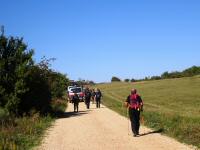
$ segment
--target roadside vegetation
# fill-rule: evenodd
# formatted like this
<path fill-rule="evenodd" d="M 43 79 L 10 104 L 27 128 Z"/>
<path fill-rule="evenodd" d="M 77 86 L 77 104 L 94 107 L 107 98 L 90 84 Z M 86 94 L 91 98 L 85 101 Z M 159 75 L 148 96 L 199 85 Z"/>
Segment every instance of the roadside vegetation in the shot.
<path fill-rule="evenodd" d="M 147 81 L 131 83 L 123 82 L 117 82 L 97 85 L 97 87 L 101 89 L 104 95 L 103 99 L 103 103 L 108 107 L 116 111 L 122 115 L 127 116 L 126 108 L 123 107 L 123 103 L 126 99 L 132 88 L 137 88 L 138 92 L 142 97 L 144 101 L 144 112 L 142 112 L 142 123 L 147 126 L 157 130 L 163 131 L 162 133 L 174 138 L 182 142 L 196 146 L 200 148 L 200 100 L 200 91 L 199 93 L 200 85 L 200 76 L 198 76 L 170 79 Z"/>
<path fill-rule="evenodd" d="M 193 66 L 191 67 L 186 69 L 182 71 L 177 71 L 169 72 L 167 71 L 163 73 L 159 76 L 159 75 L 154 76 L 150 76 L 146 77 L 143 79 L 137 79 L 131 78 L 133 79 L 127 79 L 129 78 L 124 79 L 124 82 L 135 82 L 146 81 L 155 80 L 170 79 L 177 78 L 190 77 L 198 75 L 200 75 L 200 66 Z M 119 78 L 115 76 L 114 75 L 111 79 L 111 82 L 120 82 L 123 81 Z"/>
<path fill-rule="evenodd" d="M 34 50 L 26 48 L 29 47 L 23 42 L 23 38 L 13 37 L 6 37 L 3 31 L 0 35 L 0 149 L 28 149 L 39 144 L 40 139 L 45 129 L 50 126 L 52 122 L 58 114 L 62 113 L 65 109 L 67 105 L 66 95 L 66 89 L 69 81 L 66 75 L 60 73 L 50 69 L 51 63 L 54 59 L 46 59 L 45 57 L 41 59 L 41 62 L 37 63 L 33 61 Z"/>

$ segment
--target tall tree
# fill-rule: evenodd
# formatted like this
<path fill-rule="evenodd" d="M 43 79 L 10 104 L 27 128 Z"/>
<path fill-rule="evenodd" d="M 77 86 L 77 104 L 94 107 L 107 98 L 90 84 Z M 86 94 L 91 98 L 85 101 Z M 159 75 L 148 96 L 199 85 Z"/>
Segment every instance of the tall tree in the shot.
<path fill-rule="evenodd" d="M 29 66 L 33 64 L 32 56 L 34 52 L 33 50 L 29 50 L 27 49 L 27 45 L 24 43 L 22 38 L 6 37 L 2 31 L 0 38 L 0 106 L 7 108 L 10 112 L 12 112 L 17 113 L 18 109 L 18 104 L 20 103 L 20 99 L 21 95 L 27 91 L 28 89 L 27 90 L 24 80 L 25 75 L 26 77 L 26 72 Z"/>

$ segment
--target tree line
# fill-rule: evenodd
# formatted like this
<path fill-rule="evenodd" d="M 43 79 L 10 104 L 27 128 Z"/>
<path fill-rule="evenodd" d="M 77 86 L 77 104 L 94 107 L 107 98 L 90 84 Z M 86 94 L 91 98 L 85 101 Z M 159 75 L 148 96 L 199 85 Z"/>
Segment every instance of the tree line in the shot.
<path fill-rule="evenodd" d="M 60 73 L 50 69 L 50 64 L 53 59 L 42 58 L 41 62 L 37 63 L 33 60 L 34 53 L 34 49 L 28 49 L 28 45 L 24 43 L 23 38 L 20 38 L 11 36 L 9 37 L 5 36 L 3 30 L 0 33 L 0 108 L 5 110 L 14 115 L 19 116 L 31 113 L 31 111 L 35 111 L 42 115 L 48 114 L 53 111 L 52 104 L 53 100 L 61 98 L 64 96 L 69 80 L 66 75 Z"/>
<path fill-rule="evenodd" d="M 167 71 L 163 73 L 159 76 L 156 76 L 146 77 L 143 79 L 133 79 L 135 78 L 129 79 L 124 79 L 124 82 L 136 82 L 140 81 L 155 80 L 168 79 L 175 78 L 190 77 L 197 75 L 200 75 L 200 67 L 198 66 L 193 66 L 191 67 L 186 69 L 182 71 L 177 71 L 169 72 Z M 114 75 L 111 79 L 111 82 L 115 82 L 118 81 L 118 82 L 122 81 L 121 79 L 115 76 Z"/>

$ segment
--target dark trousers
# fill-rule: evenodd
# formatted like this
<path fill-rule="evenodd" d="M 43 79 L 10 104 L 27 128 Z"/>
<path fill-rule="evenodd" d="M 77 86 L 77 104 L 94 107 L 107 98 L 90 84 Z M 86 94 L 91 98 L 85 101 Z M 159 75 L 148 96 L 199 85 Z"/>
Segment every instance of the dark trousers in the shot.
<path fill-rule="evenodd" d="M 79 103 L 74 103 L 74 112 L 77 111 L 78 113 Z"/>
<path fill-rule="evenodd" d="M 92 98 L 92 102 L 94 105 L 94 100 L 95 100 L 94 96 L 90 97 Z"/>
<path fill-rule="evenodd" d="M 139 134 L 140 120 L 140 111 L 139 111 L 135 109 L 129 109 L 129 116 L 130 118 L 132 131 L 134 135 L 135 135 Z"/>
<path fill-rule="evenodd" d="M 85 99 L 87 109 L 89 109 L 90 105 L 90 98 L 86 98 L 86 101 Z"/>
<path fill-rule="evenodd" d="M 96 108 L 100 108 L 100 105 L 101 99 L 96 99 Z"/>

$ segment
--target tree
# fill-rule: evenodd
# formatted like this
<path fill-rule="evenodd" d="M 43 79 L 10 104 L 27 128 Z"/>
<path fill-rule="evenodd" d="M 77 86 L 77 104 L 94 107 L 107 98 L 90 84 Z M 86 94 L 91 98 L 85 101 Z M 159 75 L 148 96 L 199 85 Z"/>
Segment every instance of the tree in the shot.
<path fill-rule="evenodd" d="M 166 70 L 166 72 L 164 72 L 161 76 L 162 80 L 163 79 L 169 78 L 169 74 Z"/>
<path fill-rule="evenodd" d="M 18 112 L 18 108 L 21 98 L 22 95 L 27 92 L 28 89 L 24 80 L 28 67 L 32 65 L 33 63 L 32 56 L 34 52 L 33 50 L 29 50 L 27 49 L 27 45 L 24 43 L 22 38 L 18 38 L 10 37 L 9 38 L 5 37 L 3 33 L 2 33 L 0 37 L 0 88 L 0 92 L 1 104 L 0 102 L 1 107 L 5 107 L 8 111 L 12 113 L 16 113 Z"/>
<path fill-rule="evenodd" d="M 133 78 L 132 77 L 131 82 L 135 82 L 137 81 Z"/>
<path fill-rule="evenodd" d="M 111 80 L 111 82 L 120 82 L 121 80 L 117 77 L 113 76 Z"/>
<path fill-rule="evenodd" d="M 40 63 L 29 68 L 29 71 L 26 73 L 28 74 L 25 80 L 29 89 L 27 93 L 23 95 L 20 105 L 20 114 L 24 113 L 24 112 L 28 114 L 31 110 L 35 110 L 41 114 L 46 114 L 52 111 L 52 107 L 51 105 L 52 101 L 58 99 L 62 99 L 62 98 L 66 91 L 69 82 L 68 78 L 64 75 L 60 73 L 54 71 L 49 68 L 51 66 L 50 61 L 52 61 L 52 59 L 41 58 L 43 59 Z"/>
<path fill-rule="evenodd" d="M 53 71 L 50 67 L 50 61 L 55 60 L 54 58 L 48 59 L 44 57 L 39 64 L 35 64 L 32 58 L 34 52 L 32 49 L 30 50 L 27 49 L 27 45 L 24 43 L 22 38 L 17 38 L 11 37 L 7 38 L 3 33 L 0 36 L 0 107 L 2 107 L 12 114 L 17 115 L 21 115 L 25 113 L 28 114 L 31 110 L 35 110 L 42 115 L 51 112 L 52 108 L 51 103 L 53 99 L 61 98 L 64 94 L 66 90 L 67 86 L 69 82 L 68 78 L 64 75 L 58 72 Z"/>
<path fill-rule="evenodd" d="M 160 80 L 162 78 L 159 76 L 153 76 L 152 75 L 151 80 Z"/>
<path fill-rule="evenodd" d="M 124 79 L 124 82 L 130 82 L 130 79 Z"/>
<path fill-rule="evenodd" d="M 194 66 L 193 66 L 189 68 L 184 70 L 183 73 L 184 76 L 192 76 L 200 74 L 200 67 Z"/>

